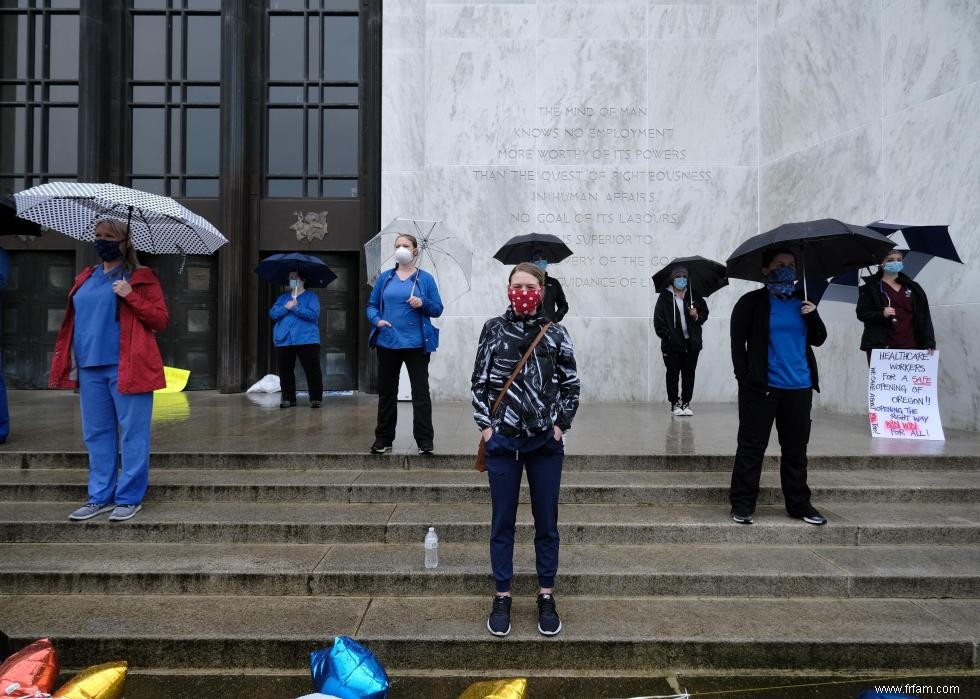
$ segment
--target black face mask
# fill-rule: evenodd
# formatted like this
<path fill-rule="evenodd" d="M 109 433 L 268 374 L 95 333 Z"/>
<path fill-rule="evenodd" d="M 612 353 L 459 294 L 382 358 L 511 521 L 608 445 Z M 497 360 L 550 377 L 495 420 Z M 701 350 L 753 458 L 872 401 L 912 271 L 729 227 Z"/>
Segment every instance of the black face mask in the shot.
<path fill-rule="evenodd" d="M 97 253 L 101 259 L 107 262 L 111 262 L 120 259 L 123 255 L 119 245 L 119 241 L 96 239 L 95 244 Z"/>

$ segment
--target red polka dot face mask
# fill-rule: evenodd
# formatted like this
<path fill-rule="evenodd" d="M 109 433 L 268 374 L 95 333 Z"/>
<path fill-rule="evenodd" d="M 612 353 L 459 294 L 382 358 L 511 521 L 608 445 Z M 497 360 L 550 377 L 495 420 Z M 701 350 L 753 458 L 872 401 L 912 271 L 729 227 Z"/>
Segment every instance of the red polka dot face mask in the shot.
<path fill-rule="evenodd" d="M 508 288 L 508 299 L 516 312 L 522 314 L 534 314 L 541 301 L 541 289 L 522 289 Z"/>

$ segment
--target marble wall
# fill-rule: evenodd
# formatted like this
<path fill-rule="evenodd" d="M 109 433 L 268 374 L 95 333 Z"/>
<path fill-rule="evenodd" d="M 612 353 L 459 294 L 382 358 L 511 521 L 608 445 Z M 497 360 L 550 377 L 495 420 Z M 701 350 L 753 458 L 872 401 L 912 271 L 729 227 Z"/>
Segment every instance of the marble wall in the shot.
<path fill-rule="evenodd" d="M 563 282 L 572 309 L 565 321 L 575 342 L 585 396 L 592 400 L 665 401 L 662 363 L 651 320 L 655 299 L 649 276 L 677 255 L 699 254 L 723 260 L 740 240 L 758 230 L 758 156 L 759 152 L 757 10 L 756 2 L 675 2 L 577 0 L 469 2 L 385 1 L 383 37 L 383 220 L 399 216 L 436 218 L 469 241 L 476 253 L 471 291 L 450 305 L 440 321 L 442 346 L 431 364 L 433 391 L 440 398 L 467 398 L 475 345 L 484 320 L 506 308 L 506 267 L 489 258 L 510 236 L 536 231 L 564 236 L 577 255 L 548 271 Z M 712 298 L 697 399 L 728 400 L 735 395 L 727 349 L 727 316 L 739 290 L 733 287 Z"/>
<path fill-rule="evenodd" d="M 980 42 L 980 4 L 969 0 L 566 0 L 384 0 L 382 215 L 441 219 L 476 250 L 472 290 L 449 306 L 440 322 L 443 343 L 431 366 L 433 393 L 441 399 L 465 399 L 478 332 L 486 318 L 504 309 L 506 268 L 489 258 L 512 235 L 536 231 L 563 235 L 577 255 L 548 271 L 563 281 L 572 309 L 565 322 L 576 344 L 586 398 L 594 400 L 665 401 L 662 364 L 651 320 L 655 299 L 648 277 L 673 256 L 699 254 L 723 261 L 742 239 L 785 221 L 830 216 L 861 223 L 880 218 L 949 223 L 966 261 L 980 244 L 967 225 L 980 215 Z M 969 268 L 935 261 L 919 276 L 930 294 L 944 358 L 943 411 L 948 426 L 980 427 L 977 363 L 964 328 L 979 320 L 980 279 Z M 829 301 L 822 309 L 831 326 L 831 340 L 818 353 L 826 376 L 821 405 L 845 412 L 864 413 L 865 367 L 853 308 Z M 711 298 L 696 400 L 732 400 L 735 394 L 728 348 L 728 317 L 735 300 L 752 285 L 737 281 Z"/>
<path fill-rule="evenodd" d="M 917 278 L 929 295 L 941 355 L 940 402 L 945 426 L 980 429 L 980 352 L 969 329 L 980 322 L 980 273 L 970 265 L 980 250 L 980 238 L 974 230 L 980 214 L 980 40 L 980 4 L 969 0 L 759 0 L 761 158 L 760 163 L 760 225 L 764 229 L 784 221 L 829 216 L 861 223 L 881 218 L 903 222 L 947 223 L 966 266 L 933 260 Z M 821 406 L 855 415 L 864 413 L 867 369 L 863 354 L 858 351 L 860 329 L 850 305 L 826 301 L 820 308 L 830 327 L 830 340 L 817 354 L 822 364 L 833 368 L 822 372 Z"/>

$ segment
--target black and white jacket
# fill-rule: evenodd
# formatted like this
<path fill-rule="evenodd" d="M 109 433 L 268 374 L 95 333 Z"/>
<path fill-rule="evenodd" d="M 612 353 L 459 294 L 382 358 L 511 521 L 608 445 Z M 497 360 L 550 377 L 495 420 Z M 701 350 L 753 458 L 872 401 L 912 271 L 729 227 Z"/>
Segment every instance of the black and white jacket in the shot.
<path fill-rule="evenodd" d="M 570 428 L 579 404 L 580 386 L 571 338 L 563 326 L 553 323 L 511 386 L 496 413 L 491 417 L 491 409 L 508 378 L 547 320 L 543 313 L 528 317 L 518 315 L 510 307 L 504 314 L 487 321 L 482 330 L 471 382 L 475 421 L 481 430 L 490 427 L 507 437 L 532 436 L 556 426 L 564 432 Z"/>

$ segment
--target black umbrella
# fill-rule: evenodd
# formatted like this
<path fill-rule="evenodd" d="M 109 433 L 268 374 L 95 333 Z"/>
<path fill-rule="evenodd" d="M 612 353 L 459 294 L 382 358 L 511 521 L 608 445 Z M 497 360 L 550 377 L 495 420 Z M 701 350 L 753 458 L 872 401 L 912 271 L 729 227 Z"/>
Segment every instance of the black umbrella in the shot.
<path fill-rule="evenodd" d="M 4 195 L 0 195 L 0 235 L 15 235 L 40 236 L 42 232 L 42 228 L 39 224 L 16 216 L 16 203 L 12 196 Z"/>
<path fill-rule="evenodd" d="M 685 267 L 688 272 L 688 289 L 692 295 L 706 297 L 728 285 L 728 280 L 725 266 L 718 262 L 699 256 L 676 258 L 652 276 L 656 291 L 661 291 L 669 286 L 671 282 L 671 272 L 678 267 Z"/>
<path fill-rule="evenodd" d="M 309 288 L 322 288 L 327 286 L 338 277 L 320 258 L 296 252 L 274 254 L 260 261 L 254 271 L 261 277 L 271 282 L 286 285 L 289 281 L 290 272 L 296 272 L 305 279 L 304 287 Z"/>
<path fill-rule="evenodd" d="M 963 264 L 950 236 L 948 226 L 944 225 L 909 225 L 878 221 L 870 223 L 867 227 L 890 237 L 901 231 L 907 244 L 904 256 L 904 274 L 913 280 L 931 259 L 938 257 Z M 850 303 L 857 303 L 858 272 L 854 270 L 832 278 L 824 298 Z"/>
<path fill-rule="evenodd" d="M 884 221 L 876 221 L 866 226 L 889 237 L 900 231 L 904 237 L 910 252 L 923 254 L 930 258 L 939 257 L 960 263 L 962 262 L 949 234 L 949 229 L 947 225 L 908 225 L 892 223 Z"/>
<path fill-rule="evenodd" d="M 762 257 L 767 249 L 783 247 L 792 251 L 797 258 L 806 296 L 808 278 L 825 280 L 851 270 L 879 263 L 887 251 L 895 247 L 894 242 L 880 233 L 865 227 L 846 223 L 833 219 L 822 219 L 813 221 L 788 223 L 750 238 L 741 244 L 727 260 L 728 277 L 764 282 Z"/>
<path fill-rule="evenodd" d="M 494 258 L 505 264 L 516 264 L 532 260 L 532 255 L 537 254 L 550 263 L 557 263 L 574 254 L 561 239 L 554 235 L 548 234 L 532 233 L 513 237 L 509 240 L 494 254 Z"/>

